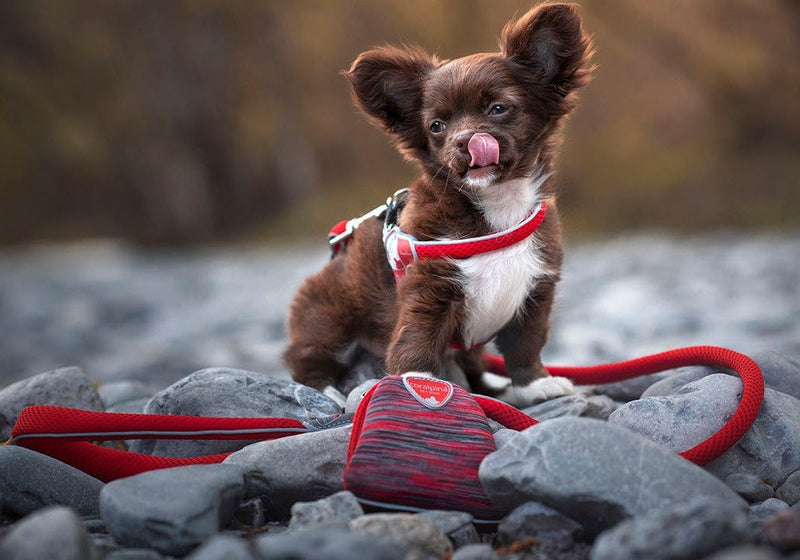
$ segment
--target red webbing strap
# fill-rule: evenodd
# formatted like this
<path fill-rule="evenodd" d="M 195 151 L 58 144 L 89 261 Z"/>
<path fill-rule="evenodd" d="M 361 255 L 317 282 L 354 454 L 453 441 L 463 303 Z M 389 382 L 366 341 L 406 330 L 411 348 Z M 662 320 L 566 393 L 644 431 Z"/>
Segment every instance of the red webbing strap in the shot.
<path fill-rule="evenodd" d="M 182 458 L 163 457 L 107 448 L 83 441 L 45 439 L 33 440 L 21 440 L 18 445 L 27 447 L 68 464 L 104 482 L 109 482 L 116 479 L 139 474 L 146 471 L 190 465 L 220 463 L 231 453 Z"/>
<path fill-rule="evenodd" d="M 73 466 L 103 481 L 108 481 L 150 470 L 170 467 L 221 462 L 228 454 L 219 454 L 196 457 L 174 458 L 135 453 L 102 447 L 87 442 L 132 439 L 184 439 L 267 440 L 310 431 L 301 421 L 289 418 L 230 418 L 140 414 L 108 413 L 44 405 L 26 407 L 21 413 L 13 429 L 11 442 L 46 454 Z"/>
<path fill-rule="evenodd" d="M 499 423 L 508 428 L 520 431 L 538 423 L 535 419 L 519 410 L 501 401 L 491 398 L 474 394 L 472 396 L 483 409 L 487 417 Z"/>
<path fill-rule="evenodd" d="M 621 362 L 583 367 L 547 366 L 550 375 L 566 377 L 577 384 L 599 384 L 619 381 L 676 368 L 697 365 L 720 367 L 736 372 L 742 378 L 743 388 L 741 400 L 734 414 L 720 430 L 704 441 L 679 454 L 685 458 L 699 465 L 703 465 L 717 458 L 731 447 L 745 434 L 757 417 L 763 400 L 764 390 L 763 375 L 758 365 L 747 356 L 725 348 L 710 346 L 696 346 L 678 349 Z M 506 375 L 502 358 L 492 355 L 486 357 L 485 365 L 492 372 L 501 375 Z"/>
<path fill-rule="evenodd" d="M 517 243 L 529 237 L 535 232 L 545 219 L 547 208 L 546 203 L 542 202 L 537 212 L 533 213 L 520 225 L 505 231 L 481 237 L 461 240 L 435 241 L 415 241 L 414 247 L 418 259 L 437 259 L 446 258 L 461 259 L 508 247 Z"/>
<path fill-rule="evenodd" d="M 328 237 L 331 253 L 331 257 L 337 256 L 349 240 L 347 237 L 337 242 L 332 241 L 347 231 L 348 220 L 342 220 L 333 226 L 328 233 Z"/>

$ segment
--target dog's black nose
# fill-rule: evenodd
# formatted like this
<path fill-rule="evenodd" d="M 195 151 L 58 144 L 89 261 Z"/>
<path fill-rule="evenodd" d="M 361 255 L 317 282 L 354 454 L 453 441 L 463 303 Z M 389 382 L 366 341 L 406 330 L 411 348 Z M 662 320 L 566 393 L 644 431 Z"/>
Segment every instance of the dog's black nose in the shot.
<path fill-rule="evenodd" d="M 465 154 L 469 154 L 468 145 L 470 140 L 474 132 L 468 131 L 458 134 L 455 138 L 455 144 L 457 148 L 461 153 Z"/>

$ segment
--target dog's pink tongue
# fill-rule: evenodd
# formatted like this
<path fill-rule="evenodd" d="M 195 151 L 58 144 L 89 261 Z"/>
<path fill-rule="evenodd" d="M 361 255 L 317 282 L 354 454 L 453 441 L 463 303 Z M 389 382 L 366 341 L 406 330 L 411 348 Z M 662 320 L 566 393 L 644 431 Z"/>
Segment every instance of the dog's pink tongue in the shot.
<path fill-rule="evenodd" d="M 491 134 L 485 133 L 476 133 L 470 139 L 468 143 L 468 150 L 471 156 L 470 167 L 482 167 L 493 164 L 499 164 L 499 145 L 497 141 Z"/>

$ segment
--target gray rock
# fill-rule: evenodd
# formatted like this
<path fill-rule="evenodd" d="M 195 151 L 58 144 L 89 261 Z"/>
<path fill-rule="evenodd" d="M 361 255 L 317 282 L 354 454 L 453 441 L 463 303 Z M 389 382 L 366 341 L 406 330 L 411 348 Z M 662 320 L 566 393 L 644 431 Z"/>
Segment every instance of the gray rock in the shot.
<path fill-rule="evenodd" d="M 487 417 L 487 421 L 489 428 L 489 429 L 493 434 L 496 433 L 501 430 L 506 429 L 505 425 L 502 424 L 492 419 Z"/>
<path fill-rule="evenodd" d="M 54 405 L 89 410 L 103 410 L 103 404 L 91 380 L 78 367 L 67 367 L 39 374 L 12 384 L 0 391 L 0 440 L 7 440 L 18 416 L 25 407 L 33 405 Z"/>
<path fill-rule="evenodd" d="M 744 544 L 749 536 L 749 527 L 744 509 L 704 498 L 700 498 L 668 509 L 656 510 L 625 521 L 600 535 L 591 551 L 591 560 L 688 560 L 700 558 L 731 545 Z"/>
<path fill-rule="evenodd" d="M 117 549 L 110 552 L 105 556 L 104 560 L 172 560 L 173 557 L 169 556 L 165 556 L 154 550 L 143 548 L 126 548 L 124 549 Z"/>
<path fill-rule="evenodd" d="M 353 532 L 385 542 L 405 546 L 410 546 L 424 551 L 436 557 L 440 557 L 453 552 L 453 545 L 441 530 L 431 521 L 418 515 L 403 513 L 377 513 L 358 517 L 349 522 L 349 527 Z"/>
<path fill-rule="evenodd" d="M 354 495 L 347 491 L 341 491 L 322 499 L 312 502 L 297 502 L 291 508 L 291 518 L 288 529 L 293 531 L 305 529 L 316 528 L 323 526 L 335 526 L 346 527 L 349 521 L 364 514 L 363 509 Z"/>
<path fill-rule="evenodd" d="M 106 408 L 106 412 L 123 413 L 143 414 L 146 406 L 150 402 L 150 397 L 146 397 L 139 399 L 135 399 L 118 403 L 118 404 Z"/>
<path fill-rule="evenodd" d="M 217 532 L 228 523 L 241 499 L 244 488 L 244 472 L 235 466 L 214 464 L 182 467 L 150 471 L 130 477 L 116 480 L 106 485 L 100 496 L 100 509 L 103 521 L 115 540 L 124 546 L 153 548 L 166 554 L 177 555 L 185 554 Z"/>
<path fill-rule="evenodd" d="M 90 515 L 97 514 L 99 510 L 99 496 L 103 486 L 102 482 L 81 471 L 50 457 L 28 449 L 16 446 L 2 446 L 0 450 L 0 490 L 4 509 L 21 516 L 50 505 L 62 505 L 71 507 L 81 515 Z"/>
<path fill-rule="evenodd" d="M 775 493 L 772 487 L 757 476 L 747 473 L 735 473 L 728 476 L 725 480 L 726 484 L 749 502 L 752 503 L 762 502 L 773 497 Z"/>
<path fill-rule="evenodd" d="M 291 506 L 297 501 L 313 501 L 327 496 L 343 489 L 343 475 L 350 435 L 351 425 L 307 433 L 275 440 L 256 443 L 230 455 L 223 463 L 239 465 L 249 473 L 247 496 L 261 496 L 265 506 L 265 512 L 272 521 L 288 518 Z"/>
<path fill-rule="evenodd" d="M 450 560 L 498 560 L 499 556 L 490 544 L 471 544 L 457 549 L 452 555 Z"/>
<path fill-rule="evenodd" d="M 87 516 L 83 516 L 82 519 L 85 529 L 91 534 L 105 533 L 105 527 L 98 513 L 97 515 Z"/>
<path fill-rule="evenodd" d="M 4 560 L 24 560 L 37 559 L 60 560 L 84 560 L 90 557 L 90 540 L 79 517 L 72 509 L 61 506 L 53 506 L 41 510 L 26 517 L 14 524 L 0 541 L 0 557 Z"/>
<path fill-rule="evenodd" d="M 752 353 L 750 356 L 761 368 L 766 386 L 775 390 L 792 396 L 800 400 L 800 357 L 781 353 L 766 349 L 762 349 Z"/>
<path fill-rule="evenodd" d="M 343 410 L 346 404 L 346 396 L 334 387 L 329 385 L 324 388 L 322 394 L 335 402 L 339 408 Z"/>
<path fill-rule="evenodd" d="M 404 558 L 410 547 L 391 543 L 369 536 L 355 533 L 342 529 L 324 529 L 316 531 L 280 534 L 275 536 L 269 535 L 260 537 L 253 542 L 258 560 L 353 560 L 354 556 L 361 560 L 396 560 Z"/>
<path fill-rule="evenodd" d="M 713 554 L 703 560 L 779 560 L 780 556 L 772 549 L 768 547 L 753 545 L 741 545 L 724 549 Z"/>
<path fill-rule="evenodd" d="M 252 551 L 249 543 L 245 540 L 229 534 L 220 533 L 212 537 L 188 556 L 187 555 L 186 560 L 257 560 Z"/>
<path fill-rule="evenodd" d="M 721 428 L 737 407 L 740 399 L 742 383 L 738 377 L 722 374 L 714 374 L 687 384 L 671 395 L 641 399 L 622 406 L 610 416 L 609 422 L 626 427 L 676 451 L 682 451 L 699 443 Z M 717 459 L 706 465 L 706 469 L 722 479 L 734 474 L 746 472 L 777 487 L 794 471 L 800 469 L 800 401 L 786 394 L 767 388 L 761 410 L 750 430 L 729 450 Z"/>
<path fill-rule="evenodd" d="M 790 505 L 794 505 L 800 502 L 800 471 L 794 471 L 786 480 L 775 492 L 775 497 L 776 497 L 784 501 Z"/>
<path fill-rule="evenodd" d="M 518 507 L 498 524 L 498 537 L 501 544 L 506 545 L 533 537 L 544 544 L 552 545 L 559 550 L 564 551 L 570 549 L 583 534 L 583 528 L 580 524 L 551 508 L 536 502 L 529 502 Z"/>
<path fill-rule="evenodd" d="M 108 558 L 111 553 L 120 550 L 119 544 L 114 541 L 113 537 L 106 533 L 98 533 L 89 531 L 89 536 L 91 544 L 92 558 L 99 558 L 105 560 Z M 104 526 L 102 531 L 105 531 Z"/>
<path fill-rule="evenodd" d="M 759 531 L 756 537 L 757 541 L 768 545 L 775 548 L 780 551 L 786 553 L 800 550 L 800 510 L 794 509 L 789 509 L 784 511 L 779 512 L 766 521 Z"/>
<path fill-rule="evenodd" d="M 605 395 L 616 401 L 626 402 L 640 398 L 644 391 L 648 389 L 653 384 L 667 377 L 671 373 L 664 372 L 641 376 L 618 382 L 604 384 L 595 386 L 594 391 L 596 394 Z"/>
<path fill-rule="evenodd" d="M 770 350 L 763 349 L 750 354 L 751 358 L 760 366 L 764 379 L 765 386 L 800 399 L 800 358 Z M 686 384 L 715 373 L 729 373 L 719 369 L 705 366 L 694 366 L 680 369 L 675 373 L 652 385 L 642 394 L 642 398 L 672 394 Z"/>
<path fill-rule="evenodd" d="M 745 504 L 744 500 L 717 479 L 700 468 L 661 446 L 624 428 L 593 419 L 566 417 L 544 422 L 525 430 L 500 449 L 486 457 L 480 466 L 479 477 L 490 498 L 504 507 L 515 507 L 529 501 L 537 501 L 554 508 L 582 524 L 589 538 L 628 517 L 681 504 L 699 495 L 717 499 L 737 507 Z"/>
<path fill-rule="evenodd" d="M 783 393 L 767 388 L 759 415 L 750 430 L 729 450 L 717 459 L 705 466 L 708 471 L 723 479 L 737 472 L 748 472 L 777 487 L 785 482 L 790 474 L 800 469 L 800 400 Z"/>
<path fill-rule="evenodd" d="M 209 368 L 191 374 L 156 394 L 145 407 L 145 413 L 219 417 L 264 417 L 293 418 L 310 425 L 325 421 L 342 411 L 338 405 L 320 392 L 291 380 L 267 374 L 226 368 Z M 131 442 L 131 451 L 173 457 L 183 457 L 222 453 L 238 450 L 252 442 L 237 440 L 143 440 Z"/>
<path fill-rule="evenodd" d="M 586 411 L 582 416 L 596 419 L 607 420 L 611 413 L 612 413 L 618 408 L 619 403 L 608 396 L 604 395 L 590 395 L 587 397 L 588 407 Z"/>
<path fill-rule="evenodd" d="M 714 374 L 687 384 L 669 396 L 645 398 L 626 403 L 609 416 L 609 423 L 619 425 L 646 437 L 677 452 L 686 450 L 702 442 L 720 429 L 735 411 L 741 396 L 742 387 L 741 380 L 725 374 Z"/>
<path fill-rule="evenodd" d="M 363 398 L 366 394 L 378 381 L 378 379 L 368 379 L 361 383 L 351 390 L 347 396 L 344 411 L 347 414 L 354 413 Z"/>
<path fill-rule="evenodd" d="M 97 389 L 97 392 L 105 406 L 106 410 L 108 410 L 123 403 L 144 399 L 149 400 L 153 395 L 153 391 L 146 385 L 140 381 L 130 380 L 123 380 L 101 384 Z"/>
<path fill-rule="evenodd" d="M 776 498 L 770 498 L 762 502 L 751 506 L 748 513 L 748 519 L 751 525 L 754 529 L 758 529 L 769 519 L 779 512 L 785 510 L 789 509 L 789 505 L 785 502 Z"/>
<path fill-rule="evenodd" d="M 241 502 L 235 511 L 232 522 L 247 527 L 262 527 L 267 521 L 264 506 L 260 498 L 250 498 Z M 246 486 L 247 489 L 247 481 Z"/>
<path fill-rule="evenodd" d="M 519 433 L 517 430 L 513 430 L 508 428 L 500 428 L 493 432 L 494 439 L 496 448 L 500 448 L 504 445 Z"/>
<path fill-rule="evenodd" d="M 575 416 L 595 418 L 605 420 L 617 408 L 617 404 L 609 397 L 605 395 L 588 395 L 581 393 L 554 398 L 527 408 L 522 411 L 541 422 L 542 421 L 563 416 Z"/>
<path fill-rule="evenodd" d="M 458 548 L 466 545 L 480 542 L 480 537 L 473 523 L 473 516 L 467 512 L 463 512 L 447 510 L 430 510 L 419 513 L 418 515 L 434 523 L 450 540 L 455 548 Z"/>
<path fill-rule="evenodd" d="M 715 373 L 725 373 L 717 368 L 713 368 L 705 366 L 689 366 L 691 367 L 681 368 L 670 373 L 670 375 L 660 380 L 649 387 L 642 393 L 641 398 L 644 398 L 671 395 L 688 383 L 693 382 Z"/>

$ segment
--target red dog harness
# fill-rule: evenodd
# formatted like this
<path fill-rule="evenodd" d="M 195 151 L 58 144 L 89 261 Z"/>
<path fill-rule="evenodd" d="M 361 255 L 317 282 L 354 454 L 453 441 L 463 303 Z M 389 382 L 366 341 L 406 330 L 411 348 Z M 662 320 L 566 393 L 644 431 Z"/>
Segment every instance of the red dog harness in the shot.
<path fill-rule="evenodd" d="M 461 259 L 505 248 L 520 242 L 529 237 L 536 231 L 543 221 L 546 213 L 546 206 L 543 201 L 519 224 L 511 228 L 487 235 L 473 238 L 454 240 L 420 241 L 413 236 L 402 231 L 397 223 L 384 228 L 383 239 L 389 263 L 398 282 L 403 278 L 414 261 L 424 259 Z"/>
<path fill-rule="evenodd" d="M 383 239 L 388 261 L 393 271 L 397 282 L 401 280 L 415 261 L 426 259 L 461 259 L 509 247 L 530 237 L 542 223 L 546 214 L 546 206 L 544 202 L 539 203 L 525 219 L 511 228 L 480 237 L 452 240 L 420 241 L 410 234 L 403 232 L 397 221 L 398 214 L 405 201 L 407 190 L 403 189 L 388 199 L 386 203 L 358 218 L 339 222 L 329 231 L 329 242 L 333 256 L 337 255 L 344 247 L 359 225 L 368 219 L 385 217 Z"/>

